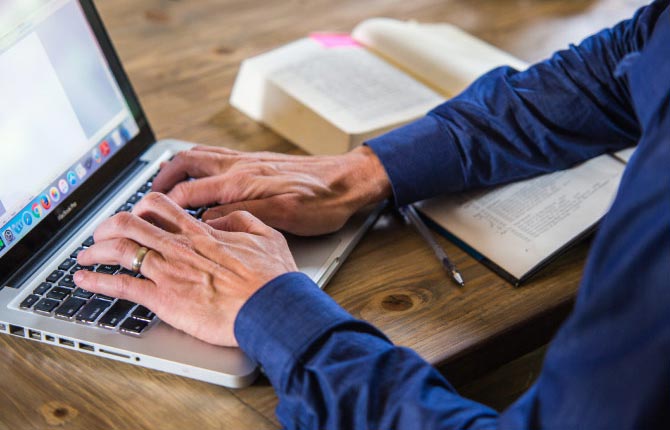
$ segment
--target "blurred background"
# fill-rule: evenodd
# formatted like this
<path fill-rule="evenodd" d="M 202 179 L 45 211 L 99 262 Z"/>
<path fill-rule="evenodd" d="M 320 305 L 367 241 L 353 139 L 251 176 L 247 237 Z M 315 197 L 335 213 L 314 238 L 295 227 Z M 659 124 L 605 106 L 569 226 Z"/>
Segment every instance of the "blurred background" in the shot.
<path fill-rule="evenodd" d="M 268 139 L 262 128 L 227 106 L 230 89 L 241 61 L 304 36 L 313 31 L 351 31 L 361 20 L 380 16 L 424 22 L 446 22 L 454 24 L 524 60 L 531 62 L 541 60 L 556 50 L 578 42 L 591 33 L 631 16 L 635 10 L 647 2 L 635 0 L 343 0 L 335 2 L 323 0 L 267 0 L 261 1 L 231 0 L 97 0 L 97 5 L 158 137 L 170 136 L 207 143 L 225 143 L 235 147 L 239 134 L 262 133 L 256 139 Z M 212 123 L 208 128 L 193 127 L 193 120 L 181 121 L 186 112 L 191 116 L 196 115 Z M 275 136 L 274 146 L 277 150 L 292 151 L 293 147 Z M 186 83 L 201 80 L 202 92 L 193 91 L 193 86 Z M 217 82 L 219 90 L 212 91 L 212 81 Z"/>

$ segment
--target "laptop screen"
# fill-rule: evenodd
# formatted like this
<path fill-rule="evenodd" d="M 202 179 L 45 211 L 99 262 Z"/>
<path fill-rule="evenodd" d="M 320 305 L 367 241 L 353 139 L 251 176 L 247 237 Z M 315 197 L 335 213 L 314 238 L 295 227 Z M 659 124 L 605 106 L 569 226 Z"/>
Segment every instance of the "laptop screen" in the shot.
<path fill-rule="evenodd" d="M 62 204 L 96 172 L 140 132 L 137 121 L 118 83 L 80 2 L 75 0 L 1 0 L 0 5 L 0 153 L 0 257 L 6 254 Z"/>

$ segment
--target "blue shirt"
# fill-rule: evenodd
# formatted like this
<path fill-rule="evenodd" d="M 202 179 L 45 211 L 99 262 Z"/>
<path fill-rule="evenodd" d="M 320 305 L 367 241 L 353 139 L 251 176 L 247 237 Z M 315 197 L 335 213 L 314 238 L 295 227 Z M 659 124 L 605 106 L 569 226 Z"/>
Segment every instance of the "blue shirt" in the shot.
<path fill-rule="evenodd" d="M 242 349 L 261 364 L 280 398 L 276 416 L 287 429 L 352 429 L 579 428 L 597 429 L 632 428 L 670 428 L 670 14 L 667 0 L 656 2 L 637 12 L 635 16 L 521 72 L 504 66 L 487 73 L 457 97 L 437 107 L 424 118 L 368 142 L 382 162 L 390 178 L 396 203 L 400 205 L 441 194 L 498 184 L 568 167 L 599 154 L 639 144 L 624 173 L 618 194 L 593 243 L 573 313 L 559 331 L 548 350 L 542 372 L 533 387 L 502 414 L 458 395 L 443 376 L 411 350 L 395 346 L 370 324 L 354 319 L 301 273 L 285 274 L 271 281 L 250 298 L 237 316 L 235 332 Z"/>

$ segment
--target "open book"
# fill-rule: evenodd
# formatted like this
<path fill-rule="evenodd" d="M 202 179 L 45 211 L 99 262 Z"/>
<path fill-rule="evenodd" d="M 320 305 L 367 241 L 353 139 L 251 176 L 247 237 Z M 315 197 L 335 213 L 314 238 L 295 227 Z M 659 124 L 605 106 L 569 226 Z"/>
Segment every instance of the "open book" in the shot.
<path fill-rule="evenodd" d="M 369 139 L 420 117 L 446 99 L 457 94 L 478 76 L 496 66 L 507 64 L 520 68 L 527 66 L 521 61 L 451 25 L 445 24 L 421 24 L 381 18 L 361 22 L 350 35 L 317 33 L 242 62 L 230 99 L 231 104 L 252 118 L 265 124 L 311 154 L 332 154 L 343 153 Z"/>
<path fill-rule="evenodd" d="M 490 189 L 436 198 L 417 203 L 416 207 L 428 220 L 430 225 L 457 243 L 474 257 L 489 267 L 512 284 L 518 285 L 537 272 L 565 249 L 592 232 L 601 218 L 605 215 L 615 195 L 625 166 L 621 160 L 609 155 L 602 155 L 569 169 Z"/>
<path fill-rule="evenodd" d="M 314 154 L 342 153 L 369 139 L 424 115 L 432 108 L 463 90 L 480 75 L 497 66 L 510 65 L 518 69 L 527 68 L 525 63 L 451 25 L 445 24 L 423 24 L 376 18 L 360 23 L 350 35 L 321 33 L 312 35 L 243 62 L 231 94 L 231 104 L 254 119 L 262 122 L 307 151 Z M 613 155 L 603 155 L 570 169 L 487 190 L 440 197 L 418 203 L 417 207 L 433 227 L 449 237 L 512 284 L 517 285 L 536 272 L 564 249 L 592 231 L 609 207 L 613 199 L 626 163 L 633 152 L 629 149 Z"/>

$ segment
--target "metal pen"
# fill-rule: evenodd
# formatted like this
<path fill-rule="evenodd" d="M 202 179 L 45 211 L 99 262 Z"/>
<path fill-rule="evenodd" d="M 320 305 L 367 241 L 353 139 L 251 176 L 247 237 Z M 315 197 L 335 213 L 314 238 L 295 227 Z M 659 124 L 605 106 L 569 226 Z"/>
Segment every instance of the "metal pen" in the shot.
<path fill-rule="evenodd" d="M 438 259 L 454 281 L 460 286 L 464 286 L 464 282 L 462 276 L 455 266 L 450 260 L 444 249 L 440 246 L 428 228 L 412 205 L 408 205 L 397 209 L 407 224 L 412 224 L 418 232 L 431 248 Z"/>

